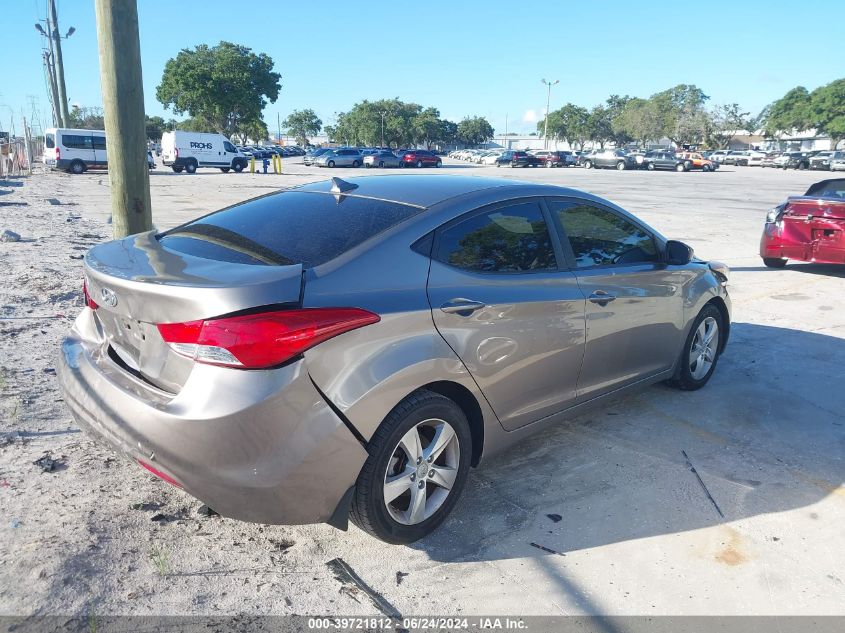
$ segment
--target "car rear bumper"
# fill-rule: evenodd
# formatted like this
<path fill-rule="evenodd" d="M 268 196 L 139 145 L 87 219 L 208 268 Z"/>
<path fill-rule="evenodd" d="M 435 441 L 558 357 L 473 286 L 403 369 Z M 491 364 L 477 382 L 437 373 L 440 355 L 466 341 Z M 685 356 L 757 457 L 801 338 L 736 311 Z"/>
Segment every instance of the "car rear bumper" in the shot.
<path fill-rule="evenodd" d="M 345 528 L 345 513 L 338 523 L 335 512 L 348 490 L 353 486 L 368 453 L 316 390 L 301 360 L 274 370 L 244 371 L 198 364 L 178 395 L 161 391 L 118 366 L 102 348 L 90 310 L 85 308 L 67 338 L 62 342 L 58 373 L 64 398 L 76 420 L 85 428 L 135 461 L 140 461 L 178 482 L 186 491 L 226 517 L 252 522 L 276 524 L 297 524 L 327 522 Z"/>
<path fill-rule="evenodd" d="M 845 264 L 845 221 L 819 218 L 809 222 L 784 221 L 780 224 L 769 223 L 765 225 L 760 242 L 760 256 L 764 258 L 783 259 L 830 264 Z"/>

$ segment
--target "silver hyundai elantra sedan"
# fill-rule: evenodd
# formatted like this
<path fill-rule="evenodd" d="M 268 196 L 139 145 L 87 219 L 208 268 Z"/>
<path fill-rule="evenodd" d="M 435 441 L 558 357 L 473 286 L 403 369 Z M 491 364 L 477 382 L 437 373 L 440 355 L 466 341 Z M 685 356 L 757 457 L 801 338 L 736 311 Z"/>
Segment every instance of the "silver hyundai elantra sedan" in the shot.
<path fill-rule="evenodd" d="M 584 192 L 553 186 L 488 178 L 441 176 L 378 176 L 314 183 L 237 204 L 162 233 L 143 233 L 94 247 L 84 259 L 86 305 L 61 347 L 60 378 L 68 405 L 78 421 L 143 467 L 231 518 L 271 524 L 327 523 L 345 530 L 349 517 L 364 531 L 391 543 L 413 542 L 436 528 L 456 505 L 472 465 L 534 432 L 625 392 L 663 380 L 688 391 L 706 385 L 729 338 L 730 314 L 726 266 L 696 259 L 688 246 L 666 238 L 614 204 Z"/>

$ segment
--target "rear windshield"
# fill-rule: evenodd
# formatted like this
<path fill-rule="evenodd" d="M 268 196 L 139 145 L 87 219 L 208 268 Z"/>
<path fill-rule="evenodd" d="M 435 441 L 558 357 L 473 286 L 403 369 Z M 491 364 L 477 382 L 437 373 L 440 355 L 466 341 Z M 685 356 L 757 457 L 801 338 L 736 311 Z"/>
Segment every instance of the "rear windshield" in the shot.
<path fill-rule="evenodd" d="M 55 147 L 55 138 L 53 134 L 49 133 L 45 135 L 45 147 L 51 149 Z"/>
<path fill-rule="evenodd" d="M 419 213 L 422 209 L 402 204 L 347 196 L 338 199 L 333 195 L 290 191 L 254 199 L 217 212 L 166 232 L 159 237 L 161 244 L 171 250 L 194 256 L 228 262 L 264 265 L 287 265 L 300 263 L 306 268 L 317 266 L 331 260 L 376 235 Z"/>

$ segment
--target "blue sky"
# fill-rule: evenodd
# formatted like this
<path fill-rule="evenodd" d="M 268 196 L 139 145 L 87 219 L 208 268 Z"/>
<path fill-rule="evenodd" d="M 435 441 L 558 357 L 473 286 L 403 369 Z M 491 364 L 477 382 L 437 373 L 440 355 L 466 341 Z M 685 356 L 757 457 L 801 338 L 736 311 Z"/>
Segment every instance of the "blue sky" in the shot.
<path fill-rule="evenodd" d="M 293 110 L 311 106 L 326 124 L 361 98 L 397 97 L 440 109 L 441 115 L 456 121 L 467 115 L 485 115 L 499 132 L 508 131 L 532 131 L 545 108 L 546 89 L 540 78 L 561 80 L 552 90 L 552 109 L 568 101 L 585 106 L 596 105 L 612 93 L 645 96 L 680 83 L 696 83 L 716 103 L 737 102 L 754 113 L 799 83 L 811 89 L 845 75 L 840 56 L 810 45 L 831 37 L 830 25 L 845 23 L 845 2 L 838 0 L 746 0 L 695 2 L 546 2 L 526 4 L 494 1 L 338 2 L 239 2 L 211 0 L 138 0 L 147 114 L 171 117 L 154 98 L 165 62 L 181 49 L 225 39 L 271 55 L 284 84 L 278 101 L 265 109 L 265 121 L 275 130 L 277 114 L 283 118 Z M 30 95 L 34 96 L 45 123 L 50 116 L 40 55 L 41 38 L 32 25 L 45 14 L 45 0 L 5 0 L 3 4 L 5 60 L 0 87 L 0 128 L 7 129 L 13 111 L 18 127 L 21 114 L 31 115 Z M 101 106 L 94 0 L 57 0 L 62 31 L 73 25 L 77 32 L 63 44 L 69 101 L 85 106 Z"/>

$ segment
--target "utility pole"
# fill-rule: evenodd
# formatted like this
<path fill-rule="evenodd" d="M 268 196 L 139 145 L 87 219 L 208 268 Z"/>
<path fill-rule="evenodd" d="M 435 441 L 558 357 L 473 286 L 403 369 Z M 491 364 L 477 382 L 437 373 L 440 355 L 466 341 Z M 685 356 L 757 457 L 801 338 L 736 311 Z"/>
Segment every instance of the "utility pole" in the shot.
<path fill-rule="evenodd" d="M 548 121 L 550 109 L 550 95 L 551 87 L 559 83 L 559 80 L 549 81 L 542 79 L 541 82 L 548 86 L 547 102 L 547 106 L 545 115 L 544 136 L 544 149 L 548 149 Z"/>
<path fill-rule="evenodd" d="M 53 59 L 55 67 L 55 74 L 57 86 L 59 102 L 59 110 L 62 120 L 61 125 L 66 128 L 69 124 L 69 115 L 63 64 L 63 59 L 61 47 L 61 37 L 59 33 L 55 0 L 48 0 L 49 9 L 48 14 L 48 30 L 51 41 L 54 41 L 54 55 Z"/>
<path fill-rule="evenodd" d="M 43 54 L 45 69 L 48 76 L 48 80 L 50 87 L 53 112 L 53 118 L 54 124 L 58 127 L 63 127 L 61 116 L 58 93 L 54 71 L 51 64 L 50 52 L 45 50 Z"/>
<path fill-rule="evenodd" d="M 150 230 L 152 226 L 148 167 L 146 160 L 145 118 L 137 7 L 136 0 L 95 0 L 95 6 L 106 134 L 108 146 L 109 179 L 111 188 L 113 231 L 116 238 Z"/>
<path fill-rule="evenodd" d="M 384 118 L 387 112 L 385 111 L 380 111 L 381 121 L 381 148 L 385 148 L 384 141 Z"/>

